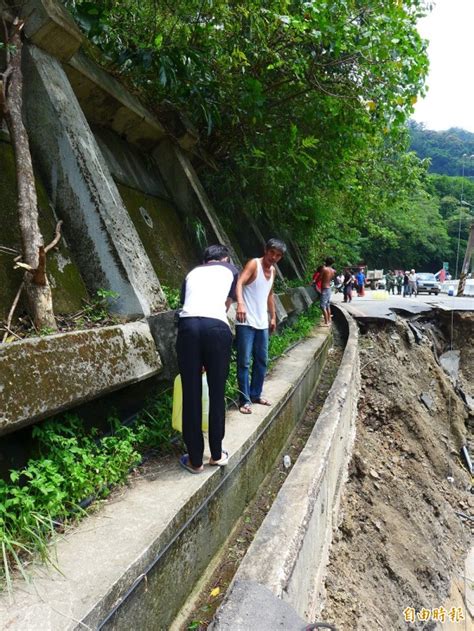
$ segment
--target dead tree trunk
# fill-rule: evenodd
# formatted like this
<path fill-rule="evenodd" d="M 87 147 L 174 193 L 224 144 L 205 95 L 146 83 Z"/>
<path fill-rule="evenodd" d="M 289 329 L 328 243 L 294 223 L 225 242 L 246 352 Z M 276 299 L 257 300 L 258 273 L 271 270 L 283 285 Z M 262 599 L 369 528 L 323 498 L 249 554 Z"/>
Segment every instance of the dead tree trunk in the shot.
<path fill-rule="evenodd" d="M 7 28 L 5 19 L 3 19 L 4 34 L 6 49 L 6 69 L 0 82 L 0 109 L 8 128 L 14 153 L 17 179 L 18 209 L 22 246 L 22 265 L 26 270 L 23 283 L 28 311 L 37 329 L 46 328 L 57 330 L 53 310 L 51 290 L 46 273 L 46 256 L 43 239 L 39 228 L 37 198 L 32 161 L 28 138 L 22 115 L 22 100 L 23 80 L 21 68 L 22 45 L 21 34 L 21 24 L 16 20 Z"/>

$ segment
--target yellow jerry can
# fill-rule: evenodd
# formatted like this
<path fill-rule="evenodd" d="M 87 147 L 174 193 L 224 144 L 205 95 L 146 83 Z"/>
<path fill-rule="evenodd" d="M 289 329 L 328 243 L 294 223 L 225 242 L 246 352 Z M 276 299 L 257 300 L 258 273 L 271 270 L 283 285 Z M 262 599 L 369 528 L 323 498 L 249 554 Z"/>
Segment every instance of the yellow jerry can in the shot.
<path fill-rule="evenodd" d="M 172 427 L 177 431 L 182 432 L 182 413 L 183 401 L 181 376 L 178 374 L 174 381 L 172 416 Z M 208 431 L 209 403 L 209 393 L 206 375 L 205 371 L 202 375 L 202 431 Z"/>

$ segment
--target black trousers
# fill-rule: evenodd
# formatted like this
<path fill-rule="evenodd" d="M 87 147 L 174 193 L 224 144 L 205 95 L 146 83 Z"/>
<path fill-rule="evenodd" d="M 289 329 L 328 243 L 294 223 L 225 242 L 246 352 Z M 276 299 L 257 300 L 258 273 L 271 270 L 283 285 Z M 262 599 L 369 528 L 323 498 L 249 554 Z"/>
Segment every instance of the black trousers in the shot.
<path fill-rule="evenodd" d="M 206 369 L 209 391 L 209 442 L 211 455 L 214 460 L 220 460 L 222 452 L 222 441 L 225 431 L 225 384 L 228 376 L 231 352 L 232 336 L 229 326 L 221 320 L 201 317 L 191 317 L 179 319 L 176 347 L 179 371 L 181 375 L 183 392 L 183 438 L 188 450 L 190 462 L 195 467 L 201 466 L 203 458 L 204 442 L 201 426 L 202 418 L 202 368 Z"/>

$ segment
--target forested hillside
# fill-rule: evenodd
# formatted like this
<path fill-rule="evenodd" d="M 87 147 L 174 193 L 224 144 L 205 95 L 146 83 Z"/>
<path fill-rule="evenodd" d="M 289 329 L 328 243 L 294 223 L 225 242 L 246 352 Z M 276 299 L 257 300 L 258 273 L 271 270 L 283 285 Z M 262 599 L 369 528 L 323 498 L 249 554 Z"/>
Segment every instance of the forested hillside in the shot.
<path fill-rule="evenodd" d="M 233 232 L 236 212 L 244 211 L 272 229 L 270 236 L 290 237 L 300 245 L 310 269 L 324 256 L 335 255 L 338 266 L 365 260 L 370 266 L 439 269 L 444 259 L 454 262 L 456 255 L 452 238 L 459 197 L 441 214 L 439 190 L 427 176 L 427 166 L 413 152 L 408 154 L 409 139 L 407 121 L 422 90 L 427 70 L 426 45 L 416 30 L 416 21 L 426 10 L 425 0 L 320 0 L 314 4 L 284 0 L 242 0 L 231 3 L 206 0 L 182 0 L 177 3 L 158 3 L 153 0 L 64 1 L 93 44 L 102 51 L 102 62 L 132 87 L 166 124 L 173 110 L 187 113 L 201 137 L 192 159 L 228 232 Z"/>
<path fill-rule="evenodd" d="M 460 176 L 464 173 L 468 177 L 474 177 L 474 160 L 470 157 L 474 155 L 474 133 L 458 128 L 452 128 L 445 131 L 437 131 L 426 129 L 424 125 L 411 120 L 409 124 L 410 138 L 410 149 L 416 152 L 421 159 L 430 158 L 429 172 L 452 176 Z"/>
<path fill-rule="evenodd" d="M 410 120 L 408 127 L 411 140 L 410 149 L 416 152 L 419 158 L 429 161 L 429 174 L 426 187 L 437 206 L 450 242 L 446 252 L 446 260 L 450 262 L 450 269 L 454 274 L 459 268 L 464 257 L 470 226 L 474 221 L 474 149 L 474 134 L 465 130 L 455 128 L 440 132 L 427 129 L 422 125 Z"/>

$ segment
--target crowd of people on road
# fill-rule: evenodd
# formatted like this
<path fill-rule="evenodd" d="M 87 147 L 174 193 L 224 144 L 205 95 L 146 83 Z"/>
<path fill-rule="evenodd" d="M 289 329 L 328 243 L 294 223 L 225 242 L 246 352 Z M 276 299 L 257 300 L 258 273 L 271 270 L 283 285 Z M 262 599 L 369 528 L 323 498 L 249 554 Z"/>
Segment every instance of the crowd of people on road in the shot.
<path fill-rule="evenodd" d="M 332 269 L 333 259 L 327 259 L 324 266 L 323 264 L 315 270 L 312 280 L 312 285 L 321 296 L 321 307 L 324 313 L 326 309 L 327 295 L 327 289 L 329 287 L 334 288 L 335 293 L 343 293 L 343 302 L 348 303 L 352 301 L 355 290 L 358 297 L 364 297 L 367 281 L 363 266 L 356 269 L 347 266 L 343 271 L 338 273 L 336 270 Z M 384 275 L 383 284 L 378 281 L 375 285 L 376 288 L 384 288 L 389 294 L 407 297 L 417 296 L 418 292 L 417 281 L 417 275 L 415 269 L 404 271 L 394 271 L 390 270 Z M 332 271 L 328 287 L 327 278 L 329 273 L 328 266 Z M 325 285 L 321 286 L 321 280 L 324 269 Z M 323 295 L 323 289 L 326 290 Z"/>
<path fill-rule="evenodd" d="M 182 308 L 179 314 L 176 350 L 182 385 L 182 421 L 183 439 L 188 452 L 179 459 L 180 465 L 189 472 L 195 474 L 203 472 L 204 440 L 202 429 L 202 372 L 206 372 L 209 394 L 209 415 L 208 424 L 210 453 L 209 466 L 226 466 L 230 456 L 222 446 L 225 430 L 225 387 L 231 361 L 232 337 L 227 312 L 233 302 L 237 302 L 236 317 L 237 377 L 240 398 L 239 409 L 242 414 L 252 414 L 252 404 L 272 405 L 263 395 L 263 386 L 267 368 L 269 335 L 276 329 L 276 315 L 273 288 L 277 264 L 286 252 L 286 244 L 278 239 L 269 239 L 264 249 L 263 256 L 250 260 L 240 274 L 231 262 L 229 249 L 221 244 L 210 246 L 204 251 L 202 264 L 191 270 L 185 279 L 181 293 Z"/>
<path fill-rule="evenodd" d="M 417 296 L 417 276 L 415 270 L 413 269 L 404 272 L 400 271 L 395 272 L 390 270 L 385 275 L 385 287 L 388 293 L 388 294 L 401 295 L 405 297 Z"/>
<path fill-rule="evenodd" d="M 354 288 L 357 292 L 357 295 L 361 297 L 365 296 L 365 275 L 363 269 L 359 268 L 355 276 L 349 267 L 346 267 L 343 272 L 337 273 L 333 266 L 335 260 L 330 257 L 326 259 L 325 263 L 316 269 L 312 279 L 312 285 L 317 292 L 321 294 L 321 306 L 326 326 L 330 325 L 330 318 L 329 303 L 331 295 L 331 290 L 333 286 L 336 293 L 343 293 L 344 298 L 344 302 L 352 302 Z"/>

